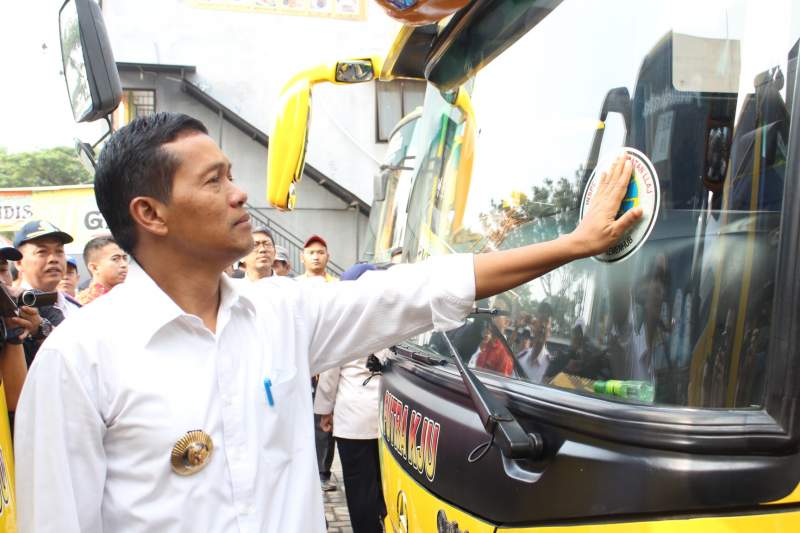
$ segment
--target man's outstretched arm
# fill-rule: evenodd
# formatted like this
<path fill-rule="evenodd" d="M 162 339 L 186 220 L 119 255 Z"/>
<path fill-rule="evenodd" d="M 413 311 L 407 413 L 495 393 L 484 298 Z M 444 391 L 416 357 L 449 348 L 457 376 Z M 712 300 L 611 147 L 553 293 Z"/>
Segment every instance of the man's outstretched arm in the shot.
<path fill-rule="evenodd" d="M 506 291 L 547 273 L 571 261 L 601 253 L 616 243 L 628 229 L 640 219 L 642 214 L 641 208 L 632 209 L 615 221 L 615 217 L 628 187 L 632 166 L 627 156 L 620 156 L 608 172 L 602 174 L 599 185 L 586 214 L 575 231 L 554 240 L 503 251 L 474 255 L 475 277 L 475 297 L 479 300 Z"/>
<path fill-rule="evenodd" d="M 631 210 L 618 220 L 614 220 L 626 190 L 631 170 L 630 163 L 621 158 L 601 179 L 593 200 L 583 220 L 573 233 L 553 241 L 511 250 L 473 255 L 457 254 L 440 256 L 412 265 L 399 265 L 387 271 L 368 273 L 357 280 L 325 285 L 314 289 L 313 294 L 297 295 L 306 316 L 303 323 L 310 325 L 309 351 L 311 372 L 316 373 L 389 346 L 435 327 L 444 331 L 456 328 L 472 308 L 475 301 L 507 290 L 527 282 L 572 260 L 602 252 L 615 243 L 641 216 L 641 209 Z"/>

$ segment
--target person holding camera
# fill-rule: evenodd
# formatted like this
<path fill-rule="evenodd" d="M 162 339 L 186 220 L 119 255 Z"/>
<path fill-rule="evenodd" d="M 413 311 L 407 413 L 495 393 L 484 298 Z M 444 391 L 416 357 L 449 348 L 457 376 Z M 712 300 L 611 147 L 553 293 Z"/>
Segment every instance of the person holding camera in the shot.
<path fill-rule="evenodd" d="M 4 385 L 7 407 L 12 428 L 14 412 L 27 374 L 27 367 L 24 349 L 22 344 L 24 339 L 37 332 L 40 327 L 42 320 L 36 308 L 23 306 L 13 311 L 10 310 L 0 323 L 0 381 Z M 12 287 L 11 275 L 7 275 L 10 261 L 18 261 L 22 259 L 22 254 L 14 247 L 1 247 L 0 252 L 0 290 L 4 290 L 9 297 L 9 301 L 17 300 L 20 290 Z"/>
<path fill-rule="evenodd" d="M 22 255 L 15 263 L 21 279 L 20 288 L 34 293 L 50 293 L 56 290 L 66 271 L 66 259 L 64 245 L 74 241 L 70 235 L 44 220 L 32 220 L 25 224 L 14 236 L 14 246 Z M 32 362 L 42 341 L 49 335 L 53 328 L 59 325 L 63 319 L 78 310 L 79 305 L 65 297 L 63 293 L 57 292 L 57 298 L 54 305 L 44 306 L 39 309 L 42 320 L 38 329 L 24 340 L 26 357 L 29 367 Z"/>

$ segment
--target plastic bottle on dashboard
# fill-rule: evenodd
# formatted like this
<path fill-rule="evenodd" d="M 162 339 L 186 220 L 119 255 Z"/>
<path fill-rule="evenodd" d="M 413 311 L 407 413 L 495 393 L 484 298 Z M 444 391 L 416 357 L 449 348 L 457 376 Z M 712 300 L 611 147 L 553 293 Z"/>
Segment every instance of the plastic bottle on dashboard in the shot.
<path fill-rule="evenodd" d="M 652 383 L 634 380 L 623 381 L 619 380 L 609 380 L 607 381 L 595 381 L 594 386 L 594 392 L 598 394 L 604 394 L 626 399 L 648 403 L 654 402 L 654 388 Z"/>

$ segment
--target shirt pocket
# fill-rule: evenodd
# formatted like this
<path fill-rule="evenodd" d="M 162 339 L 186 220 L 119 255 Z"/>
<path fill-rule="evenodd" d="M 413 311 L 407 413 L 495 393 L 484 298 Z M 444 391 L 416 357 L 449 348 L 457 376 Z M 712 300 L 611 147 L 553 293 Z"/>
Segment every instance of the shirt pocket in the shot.
<path fill-rule="evenodd" d="M 269 399 L 265 400 L 266 405 L 261 427 L 261 450 L 265 460 L 275 466 L 281 463 L 288 463 L 291 459 L 296 437 L 295 427 L 299 411 L 299 391 L 301 383 L 297 373 L 293 371 L 291 375 L 283 374 L 276 375 L 270 387 L 270 391 L 272 398 L 272 405 L 269 404 Z"/>

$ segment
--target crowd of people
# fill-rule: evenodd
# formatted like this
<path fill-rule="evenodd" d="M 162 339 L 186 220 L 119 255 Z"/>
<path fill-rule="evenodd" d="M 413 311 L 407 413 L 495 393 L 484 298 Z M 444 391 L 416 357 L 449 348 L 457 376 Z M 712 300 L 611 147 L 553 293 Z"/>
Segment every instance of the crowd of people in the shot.
<path fill-rule="evenodd" d="M 45 220 L 34 220 L 27 223 L 15 233 L 12 246 L 0 247 L 0 282 L 4 301 L 11 302 L 4 306 L 2 355 L 0 355 L 0 377 L 3 381 L 12 429 L 15 411 L 28 368 L 33 362 L 41 344 L 64 319 L 123 281 L 127 272 L 128 258 L 110 235 L 96 237 L 87 242 L 84 249 L 85 266 L 92 276 L 86 280 L 86 287 L 79 291 L 80 277 L 77 260 L 65 253 L 65 245 L 73 242 L 73 237 Z"/>

